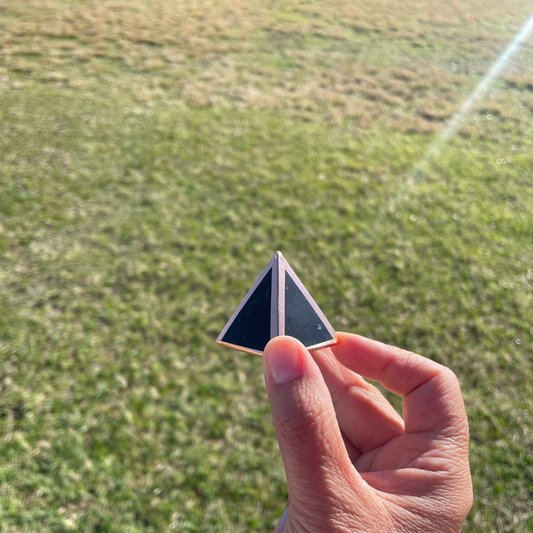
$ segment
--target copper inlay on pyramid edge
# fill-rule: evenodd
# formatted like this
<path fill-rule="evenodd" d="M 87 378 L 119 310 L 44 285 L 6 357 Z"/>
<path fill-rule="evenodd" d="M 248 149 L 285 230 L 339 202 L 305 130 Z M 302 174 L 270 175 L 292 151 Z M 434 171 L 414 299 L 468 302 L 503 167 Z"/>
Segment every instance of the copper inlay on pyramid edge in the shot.
<path fill-rule="evenodd" d="M 217 343 L 239 350 L 262 355 L 264 348 L 270 339 L 280 335 L 290 335 L 298 339 L 310 350 L 324 347 L 337 343 L 335 332 L 327 319 L 309 293 L 280 252 L 276 253 L 260 275 L 218 337 Z"/>

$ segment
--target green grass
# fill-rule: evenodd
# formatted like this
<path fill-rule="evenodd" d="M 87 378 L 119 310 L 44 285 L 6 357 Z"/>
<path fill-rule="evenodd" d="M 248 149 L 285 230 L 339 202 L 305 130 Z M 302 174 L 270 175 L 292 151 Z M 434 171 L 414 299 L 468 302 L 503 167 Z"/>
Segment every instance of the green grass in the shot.
<path fill-rule="evenodd" d="M 356 332 L 421 353 L 451 367 L 461 380 L 471 426 L 475 502 L 464 532 L 525 532 L 533 528 L 533 130 L 531 92 L 505 80 L 415 184 L 407 179 L 433 139 L 428 133 L 443 127 L 420 116 L 421 108 L 455 110 L 498 52 L 489 50 L 479 64 L 478 49 L 454 44 L 462 53 L 454 73 L 435 24 L 437 46 L 412 46 L 409 35 L 433 28 L 432 22 L 399 22 L 401 36 L 355 35 L 353 42 L 334 37 L 340 31 L 325 11 L 318 20 L 332 35 L 315 37 L 306 11 L 273 9 L 239 15 L 251 23 L 248 35 L 229 25 L 223 38 L 233 46 L 225 51 L 192 52 L 182 43 L 154 46 L 116 41 L 103 33 L 56 54 L 66 39 L 42 37 L 39 56 L 22 56 L 37 66 L 20 71 L 3 38 L 31 48 L 31 36 L 0 37 L 0 531 L 42 532 L 272 531 L 287 498 L 284 476 L 262 378 L 261 360 L 213 344 L 221 328 L 276 248 L 282 250 L 336 329 Z M 509 2 L 510 16 L 497 18 L 489 10 L 486 21 L 476 19 L 479 28 L 501 28 L 503 36 L 512 35 L 524 20 L 525 2 Z M 0 11 L 0 28 L 9 35 L 15 21 L 41 17 L 47 13 Z M 404 91 L 402 103 L 373 102 L 366 90 Z M 263 30 L 275 24 L 289 24 L 302 35 L 288 35 L 281 43 Z M 352 93 L 342 87 L 356 74 L 364 81 Z M 528 63 L 532 50 L 525 48 L 515 68 Z M 65 5 L 48 0 L 47 9 L 65 10 Z M 99 46 L 113 59 L 93 55 Z M 398 68 L 407 66 L 413 72 L 413 80 Z"/>

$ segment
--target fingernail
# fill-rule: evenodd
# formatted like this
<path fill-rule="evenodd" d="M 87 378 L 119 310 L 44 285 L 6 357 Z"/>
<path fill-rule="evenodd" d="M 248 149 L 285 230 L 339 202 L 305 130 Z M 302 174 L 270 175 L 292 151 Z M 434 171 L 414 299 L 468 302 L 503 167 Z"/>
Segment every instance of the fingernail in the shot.
<path fill-rule="evenodd" d="M 289 515 L 289 506 L 287 506 L 278 523 L 275 529 L 274 533 L 283 533 L 287 519 Z"/>
<path fill-rule="evenodd" d="M 301 374 L 303 367 L 302 349 L 299 343 L 294 339 L 290 337 L 279 337 L 270 341 L 265 349 L 264 354 L 273 381 L 278 384 L 285 383 L 294 380 Z"/>

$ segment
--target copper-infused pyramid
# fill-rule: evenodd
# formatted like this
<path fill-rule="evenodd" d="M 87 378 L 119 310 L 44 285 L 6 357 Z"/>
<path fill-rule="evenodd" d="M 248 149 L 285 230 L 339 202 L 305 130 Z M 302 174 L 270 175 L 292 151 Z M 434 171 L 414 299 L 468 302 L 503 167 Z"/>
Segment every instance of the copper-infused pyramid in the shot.
<path fill-rule="evenodd" d="M 280 335 L 289 335 L 298 339 L 310 350 L 332 345 L 337 342 L 335 331 L 311 296 L 280 252 L 276 252 L 222 331 L 217 339 L 217 343 L 239 350 L 262 355 L 264 349 L 269 340 Z"/>

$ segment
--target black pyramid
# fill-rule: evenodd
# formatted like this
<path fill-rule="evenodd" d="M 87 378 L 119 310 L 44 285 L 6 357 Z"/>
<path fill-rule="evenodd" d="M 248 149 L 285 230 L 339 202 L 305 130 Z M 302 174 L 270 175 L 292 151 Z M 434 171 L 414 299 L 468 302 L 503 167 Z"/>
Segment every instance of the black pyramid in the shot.
<path fill-rule="evenodd" d="M 270 339 L 280 335 L 289 335 L 298 339 L 309 349 L 317 349 L 337 343 L 335 332 L 320 309 L 280 252 L 276 252 L 226 325 L 217 339 L 217 343 L 250 353 L 262 354 L 265 347 Z"/>

